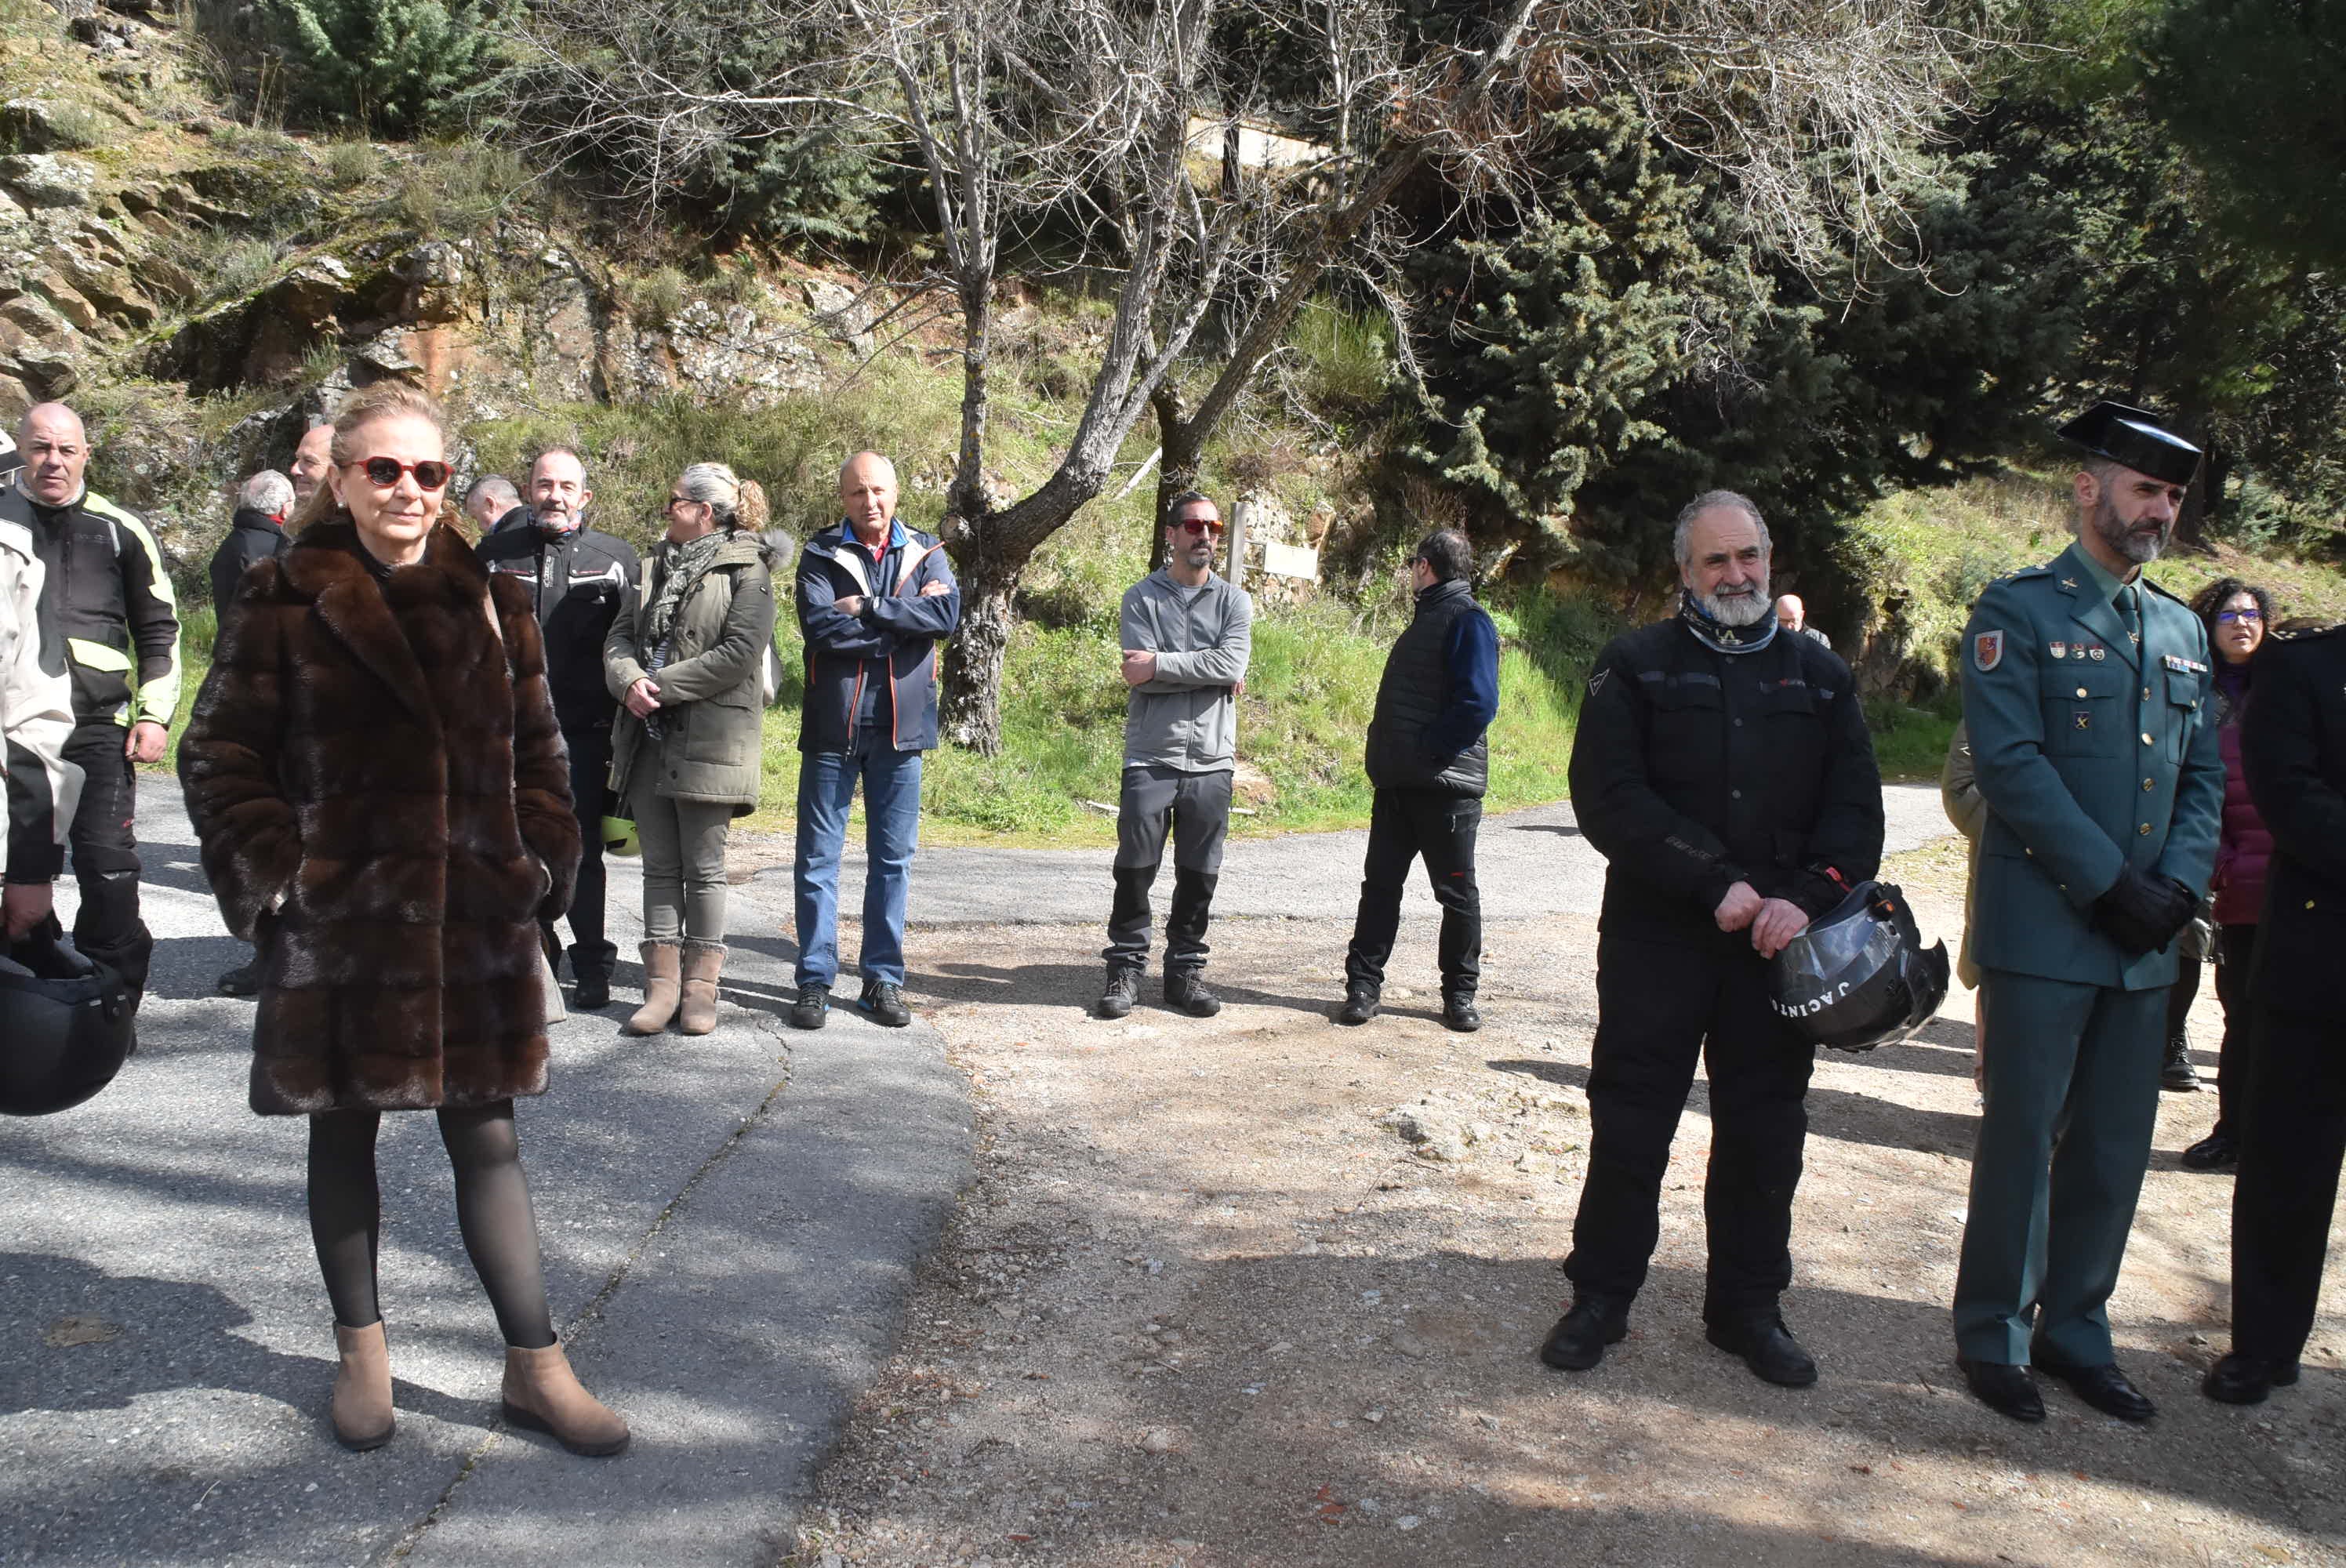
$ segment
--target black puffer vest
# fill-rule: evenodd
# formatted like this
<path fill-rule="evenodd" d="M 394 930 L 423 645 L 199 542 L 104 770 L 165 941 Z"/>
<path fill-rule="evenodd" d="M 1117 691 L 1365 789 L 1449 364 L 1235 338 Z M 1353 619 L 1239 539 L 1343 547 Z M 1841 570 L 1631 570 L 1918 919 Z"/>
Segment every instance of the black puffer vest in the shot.
<path fill-rule="evenodd" d="M 1414 618 L 1390 650 L 1367 737 L 1366 769 L 1372 783 L 1379 789 L 1416 789 L 1464 798 L 1482 798 L 1487 783 L 1487 737 L 1480 737 L 1465 750 L 1449 758 L 1426 756 L 1422 746 L 1423 732 L 1454 700 L 1446 658 L 1451 631 L 1463 616 L 1484 615 L 1464 578 L 1436 584 L 1419 595 Z"/>

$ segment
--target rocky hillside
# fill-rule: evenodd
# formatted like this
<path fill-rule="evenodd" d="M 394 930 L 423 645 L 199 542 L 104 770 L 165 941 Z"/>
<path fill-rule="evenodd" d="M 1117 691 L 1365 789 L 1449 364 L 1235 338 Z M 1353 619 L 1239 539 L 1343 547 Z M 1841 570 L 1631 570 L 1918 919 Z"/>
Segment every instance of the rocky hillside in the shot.
<path fill-rule="evenodd" d="M 32 401 L 69 398 L 91 416 L 102 487 L 152 514 L 172 555 L 189 563 L 220 525 L 213 477 L 284 463 L 301 427 L 347 389 L 392 373 L 413 375 L 449 400 L 466 424 L 555 405 L 684 395 L 750 406 L 820 383 L 827 371 L 871 349 L 870 322 L 850 278 L 775 261 L 718 266 L 697 282 L 677 267 L 617 268 L 565 223 L 562 205 L 496 148 L 391 146 L 299 138 L 220 117 L 208 91 L 198 44 L 148 0 L 77 1 L 67 16 L 36 0 L 0 0 L 0 415 L 11 419 Z"/>

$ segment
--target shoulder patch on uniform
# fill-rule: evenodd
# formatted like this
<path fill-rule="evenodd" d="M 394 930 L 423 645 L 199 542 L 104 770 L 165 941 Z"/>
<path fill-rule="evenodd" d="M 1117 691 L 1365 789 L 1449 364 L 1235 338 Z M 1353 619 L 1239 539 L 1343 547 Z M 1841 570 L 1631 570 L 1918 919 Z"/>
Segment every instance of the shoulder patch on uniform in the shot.
<path fill-rule="evenodd" d="M 2018 568 L 2005 575 L 2003 581 L 2012 581 L 2050 576 L 2053 571 L 2049 565 L 2039 564 Z"/>
<path fill-rule="evenodd" d="M 2138 575 L 2137 581 L 2159 596 L 2176 604 L 2188 606 L 2187 601 L 2151 578 L 2146 573 Z"/>
<path fill-rule="evenodd" d="M 2000 665 L 2004 650 L 2004 634 L 2001 629 L 1976 634 L 1974 639 L 1974 660 L 1975 667 L 1982 673 L 1991 672 Z"/>

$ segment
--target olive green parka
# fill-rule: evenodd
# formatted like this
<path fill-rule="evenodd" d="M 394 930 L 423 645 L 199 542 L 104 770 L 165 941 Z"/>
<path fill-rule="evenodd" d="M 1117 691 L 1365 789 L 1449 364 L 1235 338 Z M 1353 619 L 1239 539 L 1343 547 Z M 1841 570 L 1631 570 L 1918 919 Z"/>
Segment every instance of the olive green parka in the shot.
<path fill-rule="evenodd" d="M 636 582 L 630 584 L 604 645 L 606 685 L 622 703 L 614 729 L 611 781 L 615 802 L 623 811 L 639 780 L 648 779 L 660 797 L 731 806 L 737 818 L 756 809 L 761 776 L 763 704 L 760 680 L 774 629 L 773 559 L 758 534 L 740 530 L 720 547 L 710 568 L 677 611 L 666 662 L 655 672 L 648 667 L 657 650 L 641 645 L 639 630 L 647 609 L 661 590 L 662 571 L 658 554 L 648 555 Z M 659 689 L 661 736 L 656 740 L 623 701 L 635 681 L 648 677 Z"/>

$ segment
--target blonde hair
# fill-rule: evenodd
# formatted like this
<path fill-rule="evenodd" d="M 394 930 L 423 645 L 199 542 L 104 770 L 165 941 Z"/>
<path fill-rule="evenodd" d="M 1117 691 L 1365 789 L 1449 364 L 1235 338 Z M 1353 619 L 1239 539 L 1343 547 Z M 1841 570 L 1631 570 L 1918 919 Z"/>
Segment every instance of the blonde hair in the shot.
<path fill-rule="evenodd" d="M 331 422 L 333 432 L 328 460 L 338 470 L 359 457 L 353 440 L 356 432 L 370 424 L 389 418 L 412 417 L 426 421 L 440 433 L 444 448 L 450 443 L 450 425 L 444 411 L 437 400 L 418 387 L 395 380 L 385 380 L 352 392 L 337 408 Z M 341 511 L 331 484 L 321 482 L 288 527 L 296 530 Z M 443 513 L 448 509 L 448 496 L 444 493 Z"/>

